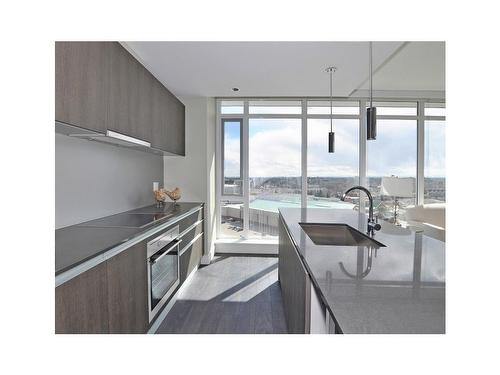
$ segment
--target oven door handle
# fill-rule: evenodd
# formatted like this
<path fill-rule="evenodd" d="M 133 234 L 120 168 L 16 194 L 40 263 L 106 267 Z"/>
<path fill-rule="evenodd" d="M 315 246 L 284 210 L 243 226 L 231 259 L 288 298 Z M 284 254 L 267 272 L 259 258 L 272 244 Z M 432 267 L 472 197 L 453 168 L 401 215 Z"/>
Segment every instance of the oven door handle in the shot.
<path fill-rule="evenodd" d="M 159 251 L 149 258 L 151 264 L 155 264 L 156 263 L 173 249 L 179 245 L 182 241 L 181 239 L 176 239 L 169 243 L 172 245 L 170 246 L 165 250 L 161 250 Z"/>

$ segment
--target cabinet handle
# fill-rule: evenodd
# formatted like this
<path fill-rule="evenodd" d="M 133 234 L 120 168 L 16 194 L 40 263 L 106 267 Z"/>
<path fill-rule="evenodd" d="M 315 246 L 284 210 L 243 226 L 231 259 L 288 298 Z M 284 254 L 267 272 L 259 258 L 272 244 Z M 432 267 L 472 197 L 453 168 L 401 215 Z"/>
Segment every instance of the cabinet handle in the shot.
<path fill-rule="evenodd" d="M 182 241 L 181 239 L 174 239 L 176 240 L 172 241 L 173 244 L 169 247 L 166 250 L 162 251 L 161 250 L 152 256 L 150 258 L 151 265 L 156 263 L 173 249 L 179 245 Z"/>

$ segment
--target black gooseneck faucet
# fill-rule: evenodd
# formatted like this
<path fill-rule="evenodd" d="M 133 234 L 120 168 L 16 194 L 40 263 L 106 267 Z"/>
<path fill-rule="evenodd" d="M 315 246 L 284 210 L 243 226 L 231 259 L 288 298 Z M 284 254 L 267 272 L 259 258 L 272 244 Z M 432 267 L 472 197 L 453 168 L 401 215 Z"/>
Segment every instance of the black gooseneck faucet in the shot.
<path fill-rule="evenodd" d="M 376 230 L 377 231 L 381 229 L 381 225 L 374 219 L 373 210 L 373 199 L 371 194 L 369 190 L 366 188 L 362 186 L 355 186 L 350 188 L 342 195 L 342 196 L 341 200 L 344 201 L 347 196 L 351 191 L 356 190 L 360 190 L 365 192 L 368 197 L 369 201 L 369 212 L 367 230 L 367 234 L 371 236 L 374 236 L 374 231 Z"/>

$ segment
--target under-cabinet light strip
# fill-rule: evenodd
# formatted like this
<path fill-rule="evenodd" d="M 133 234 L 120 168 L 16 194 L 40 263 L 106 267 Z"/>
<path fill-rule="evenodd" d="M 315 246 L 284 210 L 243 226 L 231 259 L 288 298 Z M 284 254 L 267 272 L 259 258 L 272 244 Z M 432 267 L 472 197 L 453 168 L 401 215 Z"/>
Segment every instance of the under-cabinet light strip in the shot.
<path fill-rule="evenodd" d="M 147 147 L 151 147 L 151 143 L 143 140 L 132 137 L 119 133 L 110 130 L 106 130 L 106 135 L 109 137 L 114 138 L 128 142 Z"/>

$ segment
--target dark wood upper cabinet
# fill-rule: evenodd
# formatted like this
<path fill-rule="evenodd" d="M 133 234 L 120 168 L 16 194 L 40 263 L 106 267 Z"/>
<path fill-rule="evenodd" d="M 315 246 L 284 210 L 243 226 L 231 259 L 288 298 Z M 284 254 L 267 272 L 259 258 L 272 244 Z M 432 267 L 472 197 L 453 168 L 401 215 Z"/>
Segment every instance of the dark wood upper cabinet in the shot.
<path fill-rule="evenodd" d="M 154 148 L 177 155 L 185 155 L 185 106 L 167 89 L 136 59 L 118 42 L 56 42 L 56 120 L 99 132 L 110 130 L 150 142 Z"/>
<path fill-rule="evenodd" d="M 167 139 L 168 133 L 168 106 L 167 95 L 158 81 L 153 85 L 152 102 L 152 125 L 153 127 L 151 143 L 154 148 L 165 150 L 168 149 Z"/>
<path fill-rule="evenodd" d="M 134 82 L 134 74 L 132 74 L 129 62 L 129 53 L 118 44 L 113 44 L 110 48 L 109 77 L 110 85 L 107 100 L 107 112 L 106 125 L 107 129 L 123 133 L 130 136 L 134 136 L 131 130 L 130 107 L 129 100 L 131 87 Z"/>
<path fill-rule="evenodd" d="M 153 115 L 153 137 L 151 141 L 153 147 L 163 150 L 167 150 L 172 153 L 185 156 L 185 106 L 172 94 L 168 91 L 163 89 L 163 85 L 159 84 L 154 86 L 153 91 L 153 107 L 152 111 Z"/>
<path fill-rule="evenodd" d="M 153 75 L 140 65 L 139 78 L 137 93 L 137 102 L 139 103 L 136 116 L 138 127 L 139 137 L 151 143 L 154 135 L 153 112 L 154 103 L 153 100 L 154 86 L 157 81 Z"/>
<path fill-rule="evenodd" d="M 167 128 L 168 130 L 166 135 L 167 149 L 173 150 L 173 153 L 180 155 L 185 155 L 185 126 L 181 126 L 181 124 L 185 124 L 185 107 L 173 94 L 169 93 L 168 107 Z"/>
<path fill-rule="evenodd" d="M 110 81 L 110 93 L 108 110 L 107 125 L 108 129 L 150 142 L 153 135 L 152 122 L 153 94 L 154 77 L 127 51 L 117 43 L 111 47 Z"/>
<path fill-rule="evenodd" d="M 113 43 L 109 42 L 56 42 L 55 47 L 55 120 L 92 130 L 102 132 L 106 130 L 106 126 L 110 81 L 110 60 Z"/>

